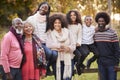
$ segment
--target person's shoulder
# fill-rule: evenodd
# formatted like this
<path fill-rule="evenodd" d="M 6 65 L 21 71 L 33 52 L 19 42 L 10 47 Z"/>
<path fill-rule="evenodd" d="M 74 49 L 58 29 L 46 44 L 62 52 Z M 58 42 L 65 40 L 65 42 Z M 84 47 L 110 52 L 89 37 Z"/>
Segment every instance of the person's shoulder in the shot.
<path fill-rule="evenodd" d="M 12 34 L 13 36 L 12 32 L 8 31 L 10 32 L 8 32 L 3 36 L 2 40 L 11 40 L 12 38 Z"/>
<path fill-rule="evenodd" d="M 12 33 L 13 32 L 9 31 L 3 36 L 6 37 L 11 37 Z"/>

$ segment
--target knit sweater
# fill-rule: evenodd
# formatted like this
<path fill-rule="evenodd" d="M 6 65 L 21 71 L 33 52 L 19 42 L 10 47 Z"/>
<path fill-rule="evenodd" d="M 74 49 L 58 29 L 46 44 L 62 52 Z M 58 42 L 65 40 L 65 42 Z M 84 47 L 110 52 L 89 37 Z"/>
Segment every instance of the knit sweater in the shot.
<path fill-rule="evenodd" d="M 75 40 L 76 45 L 78 43 L 80 45 L 81 45 L 82 39 L 82 28 L 81 24 L 72 24 L 74 25 L 69 25 L 68 28 L 72 33 Z"/>
<path fill-rule="evenodd" d="M 20 68 L 20 66 L 22 59 L 23 54 L 22 54 L 18 41 L 15 36 L 14 36 L 12 32 L 9 31 L 3 38 L 1 44 L 1 62 L 5 72 L 6 73 L 10 72 L 10 67 L 15 68 Z"/>
<path fill-rule="evenodd" d="M 31 22 L 35 29 L 34 30 L 34 34 L 36 35 L 41 39 L 42 43 L 46 43 L 46 32 L 45 34 L 46 28 L 46 23 L 47 25 L 46 19 L 46 15 L 40 15 L 39 12 L 39 10 L 37 13 L 29 17 L 28 17 L 27 21 Z"/>
<path fill-rule="evenodd" d="M 99 53 L 98 64 L 100 64 L 106 66 L 113 66 L 118 65 L 119 61 L 119 57 L 120 53 L 119 50 L 119 45 L 118 38 L 115 31 L 111 29 L 107 29 L 107 30 L 103 32 L 99 32 L 99 31 L 95 33 L 94 39 L 95 41 L 96 46 L 97 46 Z"/>

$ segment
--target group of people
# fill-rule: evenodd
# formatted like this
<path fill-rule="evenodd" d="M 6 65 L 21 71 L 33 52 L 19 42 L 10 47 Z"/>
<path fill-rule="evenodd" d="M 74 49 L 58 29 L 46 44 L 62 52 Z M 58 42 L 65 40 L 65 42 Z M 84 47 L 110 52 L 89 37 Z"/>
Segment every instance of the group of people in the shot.
<path fill-rule="evenodd" d="M 98 65 L 98 69 L 100 73 L 100 76 L 101 80 L 117 80 L 117 70 L 119 62 L 120 50 L 119 45 L 119 41 L 116 32 L 109 27 L 105 27 L 110 23 L 110 16 L 105 12 L 100 12 L 96 14 L 95 18 L 96 24 L 97 22 L 97 27 L 92 26 L 93 18 L 90 16 L 86 16 L 83 24 L 82 22 L 80 13 L 76 10 L 70 10 L 66 15 L 62 13 L 55 13 L 50 16 L 50 5 L 46 2 L 42 2 L 39 6 L 35 14 L 27 18 L 26 21 L 22 21 L 22 19 L 18 18 L 13 19 L 12 22 L 12 26 L 11 26 L 9 31 L 3 38 L 1 44 L 1 51 L 0 58 L 1 64 L 0 68 L 2 73 L 2 80 L 8 80 L 6 79 L 13 80 L 40 80 L 40 78 L 44 78 L 47 75 L 51 73 L 50 65 L 51 66 L 52 66 L 53 73 L 55 77 L 55 80 L 72 80 L 73 71 L 74 69 L 74 64 L 76 67 L 78 75 L 81 75 L 82 71 L 87 67 L 89 69 L 92 62 L 96 60 L 97 60 Z M 39 66 L 38 63 L 38 56 L 39 45 L 43 48 L 44 52 L 45 52 L 45 56 L 41 56 L 45 59 L 42 60 L 48 65 L 44 66 Z M 90 52 L 94 52 L 94 56 L 87 61 L 87 65 L 84 65 L 83 63 L 85 59 Z M 44 55 L 44 53 L 40 53 L 42 54 Z"/>

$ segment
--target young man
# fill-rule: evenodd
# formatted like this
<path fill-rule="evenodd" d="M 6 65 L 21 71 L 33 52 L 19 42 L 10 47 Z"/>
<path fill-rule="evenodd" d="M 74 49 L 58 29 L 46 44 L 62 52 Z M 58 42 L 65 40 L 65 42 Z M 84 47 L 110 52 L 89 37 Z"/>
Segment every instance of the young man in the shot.
<path fill-rule="evenodd" d="M 95 43 L 99 53 L 98 62 L 97 60 L 98 64 L 98 68 L 100 73 L 100 76 L 101 80 L 117 80 L 117 73 L 116 69 L 119 63 L 119 54 L 120 56 L 119 47 L 119 41 L 115 31 L 110 28 L 107 28 L 106 25 L 108 25 L 110 21 L 110 16 L 105 12 L 101 12 L 97 13 L 97 14 L 95 18 L 96 23 L 97 21 L 98 27 L 98 28 L 96 32 L 94 37 Z"/>
<path fill-rule="evenodd" d="M 93 53 L 95 57 L 93 57 L 89 60 L 87 64 L 87 68 L 89 68 L 91 63 L 92 62 L 96 60 L 96 56 L 98 55 L 98 52 L 94 43 L 94 37 L 93 39 L 95 32 L 95 26 L 92 25 L 92 23 L 93 21 L 91 16 L 86 16 L 84 20 L 83 28 L 82 33 L 82 44 L 80 48 L 82 49 L 80 50 L 82 54 L 80 61 L 81 63 L 81 68 L 83 65 L 83 70 L 84 68 L 84 64 L 83 63 L 85 59 L 87 56 L 87 54 L 88 56 L 90 52 L 94 52 Z"/>
<path fill-rule="evenodd" d="M 20 18 L 16 18 L 12 20 L 12 27 L 11 27 L 9 32 L 5 34 L 5 35 L 2 40 L 1 45 L 1 57 L 0 55 L 1 59 L 1 63 L 3 67 L 4 72 L 3 72 L 2 76 L 2 80 L 9 80 L 7 79 L 12 80 L 22 80 L 21 75 L 20 67 L 22 60 L 23 55 L 22 42 L 21 43 L 20 39 L 21 41 L 20 36 L 22 34 L 22 30 L 23 24 L 21 19 Z"/>

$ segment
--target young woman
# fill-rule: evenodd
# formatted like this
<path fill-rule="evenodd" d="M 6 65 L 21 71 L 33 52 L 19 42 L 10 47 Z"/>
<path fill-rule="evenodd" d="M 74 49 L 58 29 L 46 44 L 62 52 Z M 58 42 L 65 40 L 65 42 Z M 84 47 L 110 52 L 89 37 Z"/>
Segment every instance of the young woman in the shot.
<path fill-rule="evenodd" d="M 72 66 L 71 61 L 73 58 L 73 52 L 75 49 L 75 42 L 73 36 L 70 31 L 65 27 L 67 27 L 67 23 L 65 17 L 64 18 L 63 14 L 57 13 L 59 14 L 53 14 L 50 18 L 50 25 L 51 31 L 48 31 L 48 36 L 47 45 L 50 49 L 55 50 L 58 52 L 58 56 L 56 64 L 56 80 L 71 80 L 72 72 Z"/>
<path fill-rule="evenodd" d="M 40 80 L 40 76 L 41 77 L 45 76 L 46 72 L 45 68 L 43 67 L 38 66 L 37 53 L 38 53 L 37 49 L 38 51 L 38 45 L 36 41 L 36 37 L 37 38 L 34 34 L 33 36 L 34 29 L 33 24 L 31 22 L 27 21 L 24 23 L 24 29 L 23 27 L 24 33 L 23 37 L 24 43 L 24 55 L 25 59 L 22 66 L 22 80 Z M 40 42 L 40 41 L 38 38 L 37 40 Z M 45 62 L 45 57 L 44 60 Z"/>
<path fill-rule="evenodd" d="M 50 5 L 46 2 L 42 2 L 38 7 L 38 9 L 37 9 L 35 14 L 27 18 L 29 19 L 26 20 L 29 20 L 36 25 L 33 27 L 35 27 L 34 34 L 35 34 L 41 39 L 43 48 L 44 48 L 46 54 L 46 58 L 48 62 L 47 70 L 47 74 L 50 74 L 50 67 L 49 69 L 50 64 L 56 63 L 55 62 L 57 58 L 57 54 L 52 52 L 50 49 L 46 47 L 46 32 L 49 28 L 48 24 L 49 22 L 50 7 Z M 54 68 L 53 69 L 54 71 Z"/>
<path fill-rule="evenodd" d="M 76 63 L 77 61 L 76 68 L 79 75 L 81 74 L 80 64 L 80 60 L 81 54 L 80 49 L 82 37 L 82 28 L 81 23 L 82 25 L 81 17 L 78 11 L 74 10 L 70 10 L 67 14 L 67 20 L 69 25 L 68 26 L 69 30 L 71 31 L 74 36 L 75 41 L 76 45 L 76 50 L 74 52 L 75 56 L 74 60 L 75 60 Z"/>

